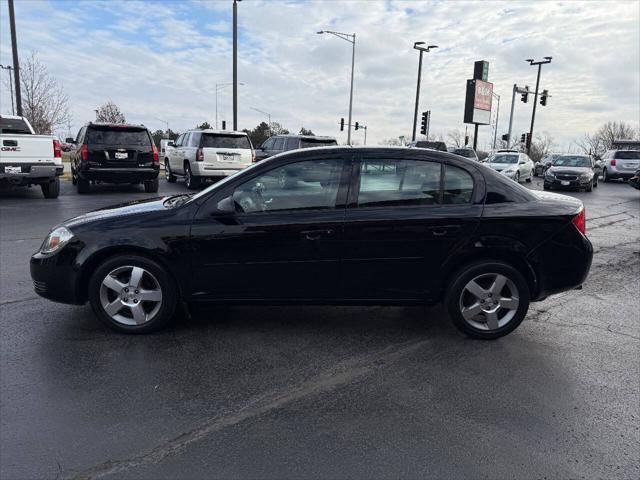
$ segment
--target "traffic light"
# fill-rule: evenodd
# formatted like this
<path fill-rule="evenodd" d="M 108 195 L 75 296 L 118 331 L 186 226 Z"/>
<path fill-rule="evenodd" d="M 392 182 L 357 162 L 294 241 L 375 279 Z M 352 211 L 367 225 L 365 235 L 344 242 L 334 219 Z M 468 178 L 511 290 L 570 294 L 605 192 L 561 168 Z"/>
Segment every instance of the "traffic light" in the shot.
<path fill-rule="evenodd" d="M 525 103 L 527 103 L 528 102 L 529 88 L 528 86 L 525 86 L 525 91 L 521 96 L 521 101 Z"/>
<path fill-rule="evenodd" d="M 226 130 L 226 121 L 224 120 L 222 120 L 222 130 Z"/>
<path fill-rule="evenodd" d="M 548 92 L 546 89 L 542 91 L 540 99 L 540 105 L 542 106 L 546 106 L 547 102 Z"/>
<path fill-rule="evenodd" d="M 521 136 L 521 142 L 522 144 L 526 144 L 527 135 L 528 135 L 527 133 L 523 133 Z"/>
<path fill-rule="evenodd" d="M 421 127 L 421 131 L 420 129 L 421 134 L 426 135 L 427 131 L 428 117 L 428 112 L 423 112 L 422 114 Z"/>
<path fill-rule="evenodd" d="M 344 131 L 344 118 L 341 118 L 340 125 L 340 131 Z"/>
<path fill-rule="evenodd" d="M 355 122 L 354 129 L 357 130 L 359 129 L 359 122 Z"/>
<path fill-rule="evenodd" d="M 507 134 L 503 134 L 501 138 L 502 138 L 503 141 L 508 142 L 510 140 L 508 132 Z"/>

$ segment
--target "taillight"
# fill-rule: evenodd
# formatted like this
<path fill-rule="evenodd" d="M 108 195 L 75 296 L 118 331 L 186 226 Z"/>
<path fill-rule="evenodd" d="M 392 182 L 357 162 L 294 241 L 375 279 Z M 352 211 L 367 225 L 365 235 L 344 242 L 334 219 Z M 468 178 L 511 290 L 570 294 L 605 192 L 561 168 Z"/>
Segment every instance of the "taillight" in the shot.
<path fill-rule="evenodd" d="M 199 147 L 196 152 L 196 161 L 200 161 L 199 162 L 204 160 L 203 148 L 201 147 Z"/>
<path fill-rule="evenodd" d="M 612 166 L 616 166 L 616 159 L 611 159 L 610 164 Z"/>
<path fill-rule="evenodd" d="M 154 163 L 159 163 L 159 153 L 157 148 L 154 143 L 152 146 L 153 160 Z"/>
<path fill-rule="evenodd" d="M 61 144 L 59 140 L 55 139 L 53 140 L 54 158 L 60 158 L 62 157 Z"/>
<path fill-rule="evenodd" d="M 580 211 L 575 215 L 572 221 L 572 222 L 577 229 L 584 235 L 586 235 L 586 216 L 584 207 L 582 207 Z"/>
<path fill-rule="evenodd" d="M 86 144 L 82 144 L 80 149 L 81 159 L 83 161 L 87 161 L 88 159 L 88 148 Z"/>

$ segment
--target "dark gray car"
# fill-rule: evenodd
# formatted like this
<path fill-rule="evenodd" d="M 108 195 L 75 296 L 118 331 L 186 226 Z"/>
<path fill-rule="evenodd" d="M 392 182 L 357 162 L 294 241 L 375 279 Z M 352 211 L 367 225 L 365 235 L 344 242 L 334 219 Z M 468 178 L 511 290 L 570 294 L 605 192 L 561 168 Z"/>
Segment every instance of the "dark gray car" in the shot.
<path fill-rule="evenodd" d="M 277 154 L 287 151 L 314 147 L 329 146 L 334 146 L 338 144 L 335 137 L 306 135 L 276 135 L 265 140 L 261 146 L 256 149 L 256 162 Z"/>

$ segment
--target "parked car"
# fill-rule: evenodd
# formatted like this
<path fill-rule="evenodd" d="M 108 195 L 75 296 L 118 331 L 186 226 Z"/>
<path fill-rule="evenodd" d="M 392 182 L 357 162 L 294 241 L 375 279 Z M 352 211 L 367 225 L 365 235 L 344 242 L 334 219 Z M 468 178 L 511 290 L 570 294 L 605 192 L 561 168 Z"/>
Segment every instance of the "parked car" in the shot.
<path fill-rule="evenodd" d="M 423 140 L 419 141 L 413 141 L 406 145 L 411 148 L 422 148 L 436 150 L 446 152 L 448 151 L 445 143 L 441 141 L 430 141 Z"/>
<path fill-rule="evenodd" d="M 276 135 L 266 139 L 256 151 L 256 160 L 260 161 L 275 155 L 287 151 L 308 148 L 338 145 L 335 137 L 306 135 Z"/>
<path fill-rule="evenodd" d="M 523 179 L 530 183 L 533 176 L 534 165 L 528 155 L 522 152 L 512 151 L 499 151 L 499 152 L 487 158 L 486 163 L 489 167 L 497 171 L 519 183 Z"/>
<path fill-rule="evenodd" d="M 629 180 L 629 184 L 634 188 L 640 190 L 640 169 L 637 169 L 633 177 Z"/>
<path fill-rule="evenodd" d="M 49 135 L 36 135 L 31 125 L 25 117 L 2 115 L 0 119 L 0 187 L 5 189 L 24 186 L 39 185 L 45 198 L 53 199 L 58 197 L 60 189 L 59 176 L 63 174 L 63 166 L 61 156 L 61 144 L 56 137 Z"/>
<path fill-rule="evenodd" d="M 106 183 L 120 184 L 125 183 L 138 184 L 142 183 L 146 192 L 151 193 L 158 191 L 159 155 L 149 130 L 142 125 L 99 123 L 89 122 L 79 130 L 76 139 L 68 138 L 67 143 L 74 143 L 74 148 L 70 154 L 72 181 L 80 194 L 90 193 L 91 184 Z"/>
<path fill-rule="evenodd" d="M 135 202 L 80 215 L 53 228 L 29 264 L 36 292 L 45 298 L 73 304 L 90 303 L 97 317 L 110 327 L 126 333 L 150 332 L 168 324 L 178 304 L 198 302 L 228 303 L 411 304 L 444 304 L 456 327 L 471 337 L 490 339 L 508 334 L 522 322 L 532 301 L 581 286 L 588 274 L 593 247 L 585 235 L 585 211 L 581 201 L 568 196 L 530 191 L 481 164 L 448 154 L 424 149 L 336 147 L 293 151 L 254 165 L 198 193 Z M 283 169 L 301 172 L 297 181 L 282 186 L 279 181 Z"/>
<path fill-rule="evenodd" d="M 451 153 L 476 161 L 479 161 L 478 157 L 475 151 L 471 148 L 456 148 L 451 151 Z"/>
<path fill-rule="evenodd" d="M 206 129 L 194 129 L 186 132 L 179 136 L 175 142 L 169 142 L 165 159 L 165 173 L 167 181 L 171 183 L 176 181 L 176 176 L 183 176 L 188 189 L 199 189 L 203 183 L 210 181 L 216 181 L 233 174 L 251 165 L 255 158 L 253 147 L 248 135 L 244 132 L 240 132 Z"/>
<path fill-rule="evenodd" d="M 640 150 L 609 150 L 602 156 L 603 170 L 602 175 L 605 182 L 616 179 L 629 179 L 633 177 L 637 169 L 640 168 Z"/>
<path fill-rule="evenodd" d="M 543 175 L 547 168 L 549 168 L 553 162 L 553 160 L 561 155 L 557 153 L 550 153 L 543 156 L 539 161 L 534 163 L 534 176 L 539 176 Z"/>
<path fill-rule="evenodd" d="M 543 188 L 546 190 L 555 189 L 583 189 L 589 191 L 598 186 L 598 178 L 594 161 L 589 155 L 569 154 L 562 154 L 556 156 L 551 166 L 545 170 Z"/>

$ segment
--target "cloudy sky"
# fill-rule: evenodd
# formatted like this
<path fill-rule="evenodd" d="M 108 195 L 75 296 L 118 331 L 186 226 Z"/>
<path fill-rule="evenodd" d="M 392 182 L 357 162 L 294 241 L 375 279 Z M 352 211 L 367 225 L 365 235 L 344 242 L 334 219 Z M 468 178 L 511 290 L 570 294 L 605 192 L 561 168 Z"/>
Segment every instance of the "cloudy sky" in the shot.
<path fill-rule="evenodd" d="M 513 84 L 535 86 L 536 69 L 523 60 L 553 56 L 553 62 L 543 67 L 541 86 L 553 94 L 547 107 L 537 109 L 536 130 L 551 133 L 558 147 L 565 150 L 574 139 L 610 120 L 624 120 L 637 126 L 640 114 L 640 1 L 620 1 L 478 2 L 448 1 L 290 1 L 244 0 L 239 5 L 239 81 L 246 84 L 239 87 L 239 128 L 251 128 L 267 118 L 251 107 L 270 112 L 273 120 L 296 132 L 301 126 L 346 140 L 338 125 L 340 117 L 347 117 L 351 54 L 350 43 L 315 31 L 326 29 L 357 34 L 353 119 L 368 126 L 368 144 L 411 133 L 418 57 L 412 43 L 421 40 L 441 47 L 425 55 L 420 110 L 432 110 L 432 132 L 445 134 L 452 129 L 462 129 L 466 78 L 472 77 L 474 60 L 490 61 L 489 79 L 500 96 L 499 134 L 507 131 Z M 94 117 L 93 109 L 110 98 L 120 106 L 129 122 L 143 123 L 153 130 L 163 128 L 165 119 L 174 131 L 190 128 L 203 121 L 215 122 L 215 83 L 231 82 L 231 1 L 59 1 L 15 0 L 18 43 L 21 56 L 34 50 L 70 95 L 74 135 L 80 125 Z M 6 0 L 0 0 L 0 64 L 12 63 Z M 514 135 L 528 130 L 532 106 L 515 99 Z M 219 92 L 218 116 L 231 124 L 231 88 Z M 10 101 L 6 87 L 2 84 L 0 112 L 10 114 Z M 479 146 L 484 148 L 492 135 L 490 126 L 480 127 Z M 362 132 L 354 132 L 354 139 L 362 143 Z"/>

